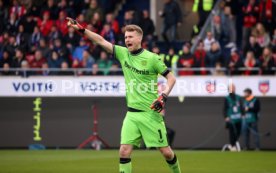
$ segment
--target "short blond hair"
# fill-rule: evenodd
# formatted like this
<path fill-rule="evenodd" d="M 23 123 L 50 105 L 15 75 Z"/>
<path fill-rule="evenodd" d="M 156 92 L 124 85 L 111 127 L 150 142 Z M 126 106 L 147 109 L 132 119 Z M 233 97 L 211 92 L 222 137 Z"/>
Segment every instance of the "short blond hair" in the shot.
<path fill-rule="evenodd" d="M 125 28 L 125 32 L 128 31 L 128 32 L 132 32 L 136 31 L 139 35 L 143 36 L 143 30 L 141 29 L 142 28 L 137 25 L 130 24 L 132 25 L 126 25 Z"/>

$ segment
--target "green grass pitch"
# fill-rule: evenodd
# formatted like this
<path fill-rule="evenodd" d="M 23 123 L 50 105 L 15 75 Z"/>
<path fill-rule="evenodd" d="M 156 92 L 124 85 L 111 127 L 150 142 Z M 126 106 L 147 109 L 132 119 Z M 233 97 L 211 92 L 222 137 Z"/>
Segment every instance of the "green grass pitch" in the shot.
<path fill-rule="evenodd" d="M 99 151 L 85 150 L 52 150 L 38 151 L 16 150 L 0 150 L 0 173 L 118 173 L 118 151 L 114 150 Z M 180 162 L 183 173 L 276 173 L 276 152 L 244 152 L 236 153 L 213 151 L 182 151 L 180 150 L 176 152 Z M 134 152 L 132 157 L 133 173 L 171 173 L 167 166 L 160 153 L 152 150 L 146 151 L 138 150 Z"/>

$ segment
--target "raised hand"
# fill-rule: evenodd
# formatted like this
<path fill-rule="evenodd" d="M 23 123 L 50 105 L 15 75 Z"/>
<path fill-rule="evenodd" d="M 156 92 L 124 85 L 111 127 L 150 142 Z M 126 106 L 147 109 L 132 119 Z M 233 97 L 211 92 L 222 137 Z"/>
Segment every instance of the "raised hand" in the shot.
<path fill-rule="evenodd" d="M 85 31 L 85 28 L 82 26 L 75 20 L 69 17 L 66 17 L 67 22 L 67 26 L 70 27 L 72 27 L 76 30 L 82 33 Z"/>

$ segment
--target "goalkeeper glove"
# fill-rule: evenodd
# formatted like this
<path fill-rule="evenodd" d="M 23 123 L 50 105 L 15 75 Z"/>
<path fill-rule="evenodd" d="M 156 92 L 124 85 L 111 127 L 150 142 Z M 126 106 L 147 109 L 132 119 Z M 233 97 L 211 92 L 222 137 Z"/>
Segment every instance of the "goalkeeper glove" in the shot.
<path fill-rule="evenodd" d="M 164 109 L 165 105 L 166 100 L 167 102 L 167 97 L 169 97 L 165 94 L 163 93 L 152 103 L 151 108 L 151 109 L 155 111 L 160 112 Z"/>
<path fill-rule="evenodd" d="M 68 20 L 67 25 L 72 27 L 79 32 L 83 34 L 85 32 L 85 28 L 82 26 L 75 20 L 71 18 L 67 17 L 66 19 Z"/>

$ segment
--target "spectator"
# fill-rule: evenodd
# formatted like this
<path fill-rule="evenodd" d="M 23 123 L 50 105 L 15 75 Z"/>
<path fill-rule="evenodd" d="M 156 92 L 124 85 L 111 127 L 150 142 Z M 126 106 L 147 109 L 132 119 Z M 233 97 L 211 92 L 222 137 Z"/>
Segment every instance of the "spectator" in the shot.
<path fill-rule="evenodd" d="M 61 33 L 58 29 L 56 25 L 52 25 L 51 29 L 47 37 L 49 42 L 49 43 L 53 43 L 54 41 L 54 40 L 62 38 L 62 34 Z"/>
<path fill-rule="evenodd" d="M 1 73 L 0 74 L 2 75 L 9 76 L 7 75 L 11 75 L 15 74 L 11 71 L 10 70 L 10 64 L 8 63 L 4 63 L 2 69 L 3 67 L 3 71 L 0 71 Z"/>
<path fill-rule="evenodd" d="M 43 36 L 46 37 L 49 33 L 51 30 L 53 24 L 54 24 L 52 20 L 50 18 L 50 13 L 49 11 L 45 11 L 43 14 L 43 16 L 42 21 L 40 18 L 36 18 L 38 27 L 39 27 L 39 29 Z M 50 1 L 52 0 L 48 0 Z"/>
<path fill-rule="evenodd" d="M 48 63 L 46 62 L 45 61 L 42 65 L 42 74 L 43 76 L 47 76 L 51 74 L 50 70 L 49 69 Z"/>
<path fill-rule="evenodd" d="M 206 70 L 205 70 L 201 68 L 205 68 L 206 66 L 206 51 L 204 49 L 204 44 L 201 40 L 201 43 L 200 41 L 194 53 L 194 58 L 195 56 L 194 61 L 195 59 L 194 67 L 199 68 L 200 68 L 202 69 L 198 72 L 195 73 L 198 74 L 205 75 L 207 74 Z"/>
<path fill-rule="evenodd" d="M 231 55 L 230 60 L 227 65 L 229 71 L 231 75 L 236 75 L 241 74 L 241 72 L 239 68 L 243 67 L 243 61 L 236 48 L 232 48 L 231 51 Z"/>
<path fill-rule="evenodd" d="M 185 44 L 183 46 L 183 53 L 180 53 L 177 65 L 177 67 L 182 69 L 184 70 L 179 70 L 178 75 L 182 76 L 185 75 L 193 75 L 194 73 L 191 69 L 194 65 L 195 61 L 194 63 L 194 57 L 190 51 L 190 49 L 189 45 Z"/>
<path fill-rule="evenodd" d="M 207 35 L 205 39 L 204 40 L 204 48 L 207 53 L 211 48 L 211 44 L 216 41 L 214 38 L 212 33 L 211 32 L 207 32 Z"/>
<path fill-rule="evenodd" d="M 77 59 L 73 59 L 72 66 L 72 68 L 83 68 L 82 63 Z M 79 75 L 82 73 L 78 71 L 78 75 Z"/>
<path fill-rule="evenodd" d="M 275 0 L 273 3 L 273 0 L 260 0 L 260 6 L 259 4 L 260 12 L 260 22 L 264 24 L 265 27 L 271 36 L 273 34 L 273 30 L 274 30 L 276 26 L 275 22 L 276 24 L 276 5 Z"/>
<path fill-rule="evenodd" d="M 251 35 L 249 38 L 249 42 L 244 49 L 244 56 L 246 56 L 246 54 L 248 51 L 252 51 L 254 53 L 255 57 L 259 58 L 260 57 L 262 53 L 262 49 L 259 45 L 257 41 L 255 36 Z"/>
<path fill-rule="evenodd" d="M 76 47 L 73 53 L 73 58 L 76 59 L 81 62 L 83 57 L 82 57 L 84 50 L 88 49 L 88 45 L 87 47 L 85 40 L 82 38 L 79 43 L 79 46 Z"/>
<path fill-rule="evenodd" d="M 229 131 L 230 142 L 230 146 L 229 147 L 230 151 L 235 151 L 239 150 L 239 146 L 238 142 L 241 132 L 241 126 L 242 126 L 241 122 L 241 118 L 244 113 L 242 99 L 239 95 L 237 95 L 235 91 L 236 91 L 235 85 L 231 84 L 228 87 L 229 95 L 225 98 L 224 105 L 224 119 L 226 123 L 226 127 Z"/>
<path fill-rule="evenodd" d="M 66 44 L 66 47 L 71 51 L 69 52 L 73 52 L 73 51 L 78 44 L 76 43 L 79 43 L 80 39 L 80 36 L 74 32 L 76 31 L 71 27 L 69 27 L 68 31 L 69 32 L 65 35 L 64 40 Z"/>
<path fill-rule="evenodd" d="M 143 17 L 141 25 L 142 31 L 143 29 L 143 34 L 145 38 L 149 38 L 152 39 L 153 37 L 153 36 L 155 29 L 153 21 L 151 20 L 149 16 L 149 12 L 146 10 L 144 10 L 143 13 Z"/>
<path fill-rule="evenodd" d="M 6 32 L 7 31 L 12 34 L 16 34 L 19 23 L 19 19 L 18 21 L 16 14 L 12 13 L 11 12 L 10 17 L 6 24 L 5 23 L 6 28 Z"/>
<path fill-rule="evenodd" d="M 216 67 L 217 63 L 220 63 L 222 66 L 222 57 L 223 59 L 222 55 L 221 50 L 218 43 L 217 42 L 213 42 L 211 45 L 211 47 L 210 51 L 207 52 L 206 57 L 206 67 L 212 68 Z"/>
<path fill-rule="evenodd" d="M 65 36 L 67 34 L 68 30 L 68 28 L 66 18 L 66 13 L 65 11 L 61 11 L 59 12 L 59 16 L 58 21 L 57 19 L 55 23 L 57 27 L 57 28 L 62 34 L 62 36 Z M 63 1 L 65 0 L 61 0 Z"/>
<path fill-rule="evenodd" d="M 12 60 L 12 67 L 16 68 L 20 68 L 21 66 L 22 61 L 26 59 L 25 58 L 23 51 L 20 49 L 16 49 L 15 51 L 15 55 Z"/>
<path fill-rule="evenodd" d="M 32 34 L 36 25 L 36 21 L 35 21 L 33 16 L 29 13 L 22 19 L 22 25 L 24 26 L 24 30 L 25 32 L 28 36 Z"/>
<path fill-rule="evenodd" d="M 164 0 L 164 7 L 163 11 L 159 11 L 159 15 L 164 18 L 163 26 L 162 31 L 162 36 L 166 43 L 169 43 L 169 40 L 167 36 L 167 32 L 171 29 L 171 34 L 170 32 L 171 38 L 171 40 L 175 40 L 176 38 L 177 26 L 181 25 L 182 21 L 182 13 L 180 8 L 177 2 L 173 0 Z"/>
<path fill-rule="evenodd" d="M 65 61 L 63 61 L 61 65 L 61 71 L 58 72 L 58 75 L 69 76 L 67 75 L 71 76 L 69 75 L 74 75 L 74 72 L 72 71 L 68 68 L 69 66 L 67 62 Z"/>
<path fill-rule="evenodd" d="M 125 26 L 121 27 L 121 31 L 117 36 L 117 44 L 123 46 L 125 45 L 125 40 L 124 35 L 125 31 L 125 27 L 123 27 Z"/>
<path fill-rule="evenodd" d="M 24 51 L 27 51 L 28 45 L 28 36 L 24 31 L 24 27 L 23 25 L 19 25 L 17 34 L 16 35 L 16 44 L 20 46 L 20 47 L 24 49 Z"/>
<path fill-rule="evenodd" d="M 92 75 L 103 75 L 103 71 L 101 70 L 99 70 L 98 64 L 94 64 L 92 68 Z"/>
<path fill-rule="evenodd" d="M 109 75 L 123 75 L 121 70 L 118 68 L 120 67 L 119 63 L 113 63 L 110 69 L 110 71 Z"/>
<path fill-rule="evenodd" d="M 133 18 L 132 23 L 133 24 L 140 26 L 142 25 L 142 21 L 143 15 L 142 11 L 138 8 L 135 8 L 135 7 L 130 10 L 130 11 L 132 15 Z"/>
<path fill-rule="evenodd" d="M 4 32 L 1 36 L 0 34 L 0 50 L 2 53 L 3 49 L 7 48 L 6 47 L 9 43 L 9 38 L 10 34 L 8 32 Z"/>
<path fill-rule="evenodd" d="M 12 2 L 13 6 L 11 7 L 9 12 L 11 17 L 11 15 L 15 15 L 16 18 L 19 18 L 23 16 L 26 12 L 26 10 L 24 6 L 20 5 L 19 1 L 17 0 L 13 0 Z"/>
<path fill-rule="evenodd" d="M 28 11 L 27 14 L 31 15 L 29 16 L 39 17 L 41 13 L 41 10 L 42 4 L 45 2 L 41 1 L 32 1 L 31 7 L 26 11 Z"/>
<path fill-rule="evenodd" d="M 36 26 L 35 25 L 34 30 L 31 36 L 30 35 L 29 45 L 29 49 L 30 47 L 31 51 L 34 51 L 35 47 L 37 47 L 39 43 L 39 41 L 42 37 L 42 35 L 39 30 L 39 28 L 40 27 Z"/>
<path fill-rule="evenodd" d="M 270 38 L 268 33 L 266 32 L 264 27 L 262 23 L 258 23 L 256 26 L 255 30 L 256 34 L 256 37 L 257 41 L 262 48 L 263 48 L 269 45 L 270 41 Z"/>
<path fill-rule="evenodd" d="M 106 23 L 110 25 L 115 34 L 119 34 L 120 30 L 119 24 L 117 20 L 115 19 L 113 14 L 112 13 L 108 13 L 106 16 Z"/>
<path fill-rule="evenodd" d="M 12 60 L 8 51 L 6 49 L 5 51 L 4 49 L 2 58 L 0 58 L 0 68 L 3 68 L 5 63 L 9 64 L 9 68 L 12 64 Z"/>
<path fill-rule="evenodd" d="M 239 15 L 242 10 L 241 8 L 237 8 L 242 6 L 242 1 L 230 0 L 224 0 L 225 4 L 225 6 L 229 6 L 233 15 L 236 17 L 238 15 Z M 248 3 L 248 0 L 245 2 Z"/>
<path fill-rule="evenodd" d="M 109 24 L 105 24 L 101 33 L 101 36 L 105 39 L 113 44 L 115 44 L 115 36 L 114 32 Z"/>
<path fill-rule="evenodd" d="M 225 6 L 224 8 L 224 12 L 221 15 L 221 20 L 223 35 L 223 45 L 226 45 L 226 47 L 232 47 L 236 42 L 236 24 L 235 26 L 236 20 L 234 16 L 233 16 L 231 12 L 231 8 L 229 6 Z"/>
<path fill-rule="evenodd" d="M 212 33 L 214 33 L 214 39 L 219 41 L 220 43 L 220 45 L 223 41 L 223 37 L 224 35 L 221 21 L 221 17 L 219 15 L 215 15 L 213 18 L 212 29 Z"/>
<path fill-rule="evenodd" d="M 65 61 L 69 64 L 70 64 L 71 58 L 69 52 L 70 51 L 66 48 L 67 47 L 63 45 L 60 39 L 55 39 L 54 44 L 53 50 L 57 52 L 58 52 L 59 56 Z"/>
<path fill-rule="evenodd" d="M 103 50 L 100 54 L 100 59 L 96 62 L 99 69 L 99 72 L 100 70 L 103 74 L 104 75 L 108 75 L 110 72 L 112 65 L 112 61 L 108 59 L 108 56 L 106 52 L 104 51 Z"/>
<path fill-rule="evenodd" d="M 100 18 L 100 14 L 97 12 L 95 12 L 93 16 L 93 18 L 92 18 L 90 23 L 91 23 L 93 27 L 93 31 L 99 34 L 100 34 L 100 33 L 102 29 L 102 22 Z"/>
<path fill-rule="evenodd" d="M 83 53 L 83 59 L 81 63 L 82 63 L 82 66 L 83 68 L 92 69 L 94 64 L 95 64 L 95 60 L 86 49 Z M 91 71 L 83 71 L 83 74 L 86 75 L 91 74 Z"/>
<path fill-rule="evenodd" d="M 179 56 L 176 54 L 175 55 L 175 50 L 172 48 L 170 48 L 168 52 L 168 55 L 163 54 L 159 56 L 161 56 L 162 57 L 165 64 L 168 68 L 174 68 L 176 67 Z M 160 49 L 154 48 L 158 50 L 155 50 L 157 53 L 159 50 Z"/>
<path fill-rule="evenodd" d="M 260 58 L 260 62 L 261 74 L 266 75 L 270 75 L 274 74 L 274 70 L 273 72 L 272 67 L 275 67 L 275 63 L 272 55 L 271 49 L 269 47 L 265 47 L 263 51 L 263 53 L 261 57 Z"/>
<path fill-rule="evenodd" d="M 256 0 L 249 0 L 249 3 L 242 8 L 243 14 L 243 37 L 242 42 L 243 48 L 247 45 L 249 36 L 250 36 L 252 26 L 253 27 L 254 27 L 258 20 L 258 18 L 259 8 L 257 3 Z"/>
<path fill-rule="evenodd" d="M 248 51 L 246 54 L 246 56 L 244 62 L 244 66 L 246 69 L 244 72 L 245 76 L 246 75 L 258 74 L 256 73 L 259 71 L 251 69 L 254 68 L 258 67 L 258 63 L 255 57 L 253 52 L 252 51 Z"/>
<path fill-rule="evenodd" d="M 154 46 L 152 49 L 152 52 L 155 53 L 159 55 L 160 54 L 160 50 L 158 46 Z"/>
<path fill-rule="evenodd" d="M 95 15 L 95 13 L 98 13 L 99 17 L 99 21 L 102 21 L 103 19 L 103 12 L 102 8 L 98 5 L 98 1 L 96 0 L 90 0 L 89 8 L 87 10 L 85 14 L 85 19 L 87 22 L 91 21 L 92 17 L 93 19 Z"/>
<path fill-rule="evenodd" d="M 70 5 L 68 5 L 67 0 L 60 0 L 60 1 L 57 6 L 58 6 L 59 16 L 60 18 L 60 12 L 64 12 L 63 13 L 68 15 L 69 16 L 74 18 L 76 17 L 75 12 Z M 69 2 L 69 4 L 72 3 L 72 2 L 73 1 Z"/>
<path fill-rule="evenodd" d="M 0 23 L 0 33 L 3 33 L 5 29 L 5 21 L 9 20 L 8 19 L 8 14 L 9 16 L 8 12 L 8 8 L 7 8 L 4 0 L 0 0 L 0 20 L 1 18 Z"/>
<path fill-rule="evenodd" d="M 213 71 L 213 75 L 220 76 L 221 76 L 225 75 L 225 71 L 221 68 L 223 67 L 221 62 L 216 62 L 215 67 L 215 71 Z"/>
<path fill-rule="evenodd" d="M 83 15 L 82 13 L 78 15 L 77 20 L 80 25 L 86 28 L 88 24 L 85 20 L 85 18 L 84 13 Z M 89 21 L 91 21 L 90 19 Z"/>
<path fill-rule="evenodd" d="M 39 44 L 37 48 L 38 49 L 42 52 L 42 56 L 44 57 L 48 57 L 50 54 L 50 50 L 48 46 L 47 47 L 47 43 L 45 39 L 43 38 L 42 37 L 39 41 Z"/>
<path fill-rule="evenodd" d="M 47 63 L 48 61 L 48 67 L 51 68 L 61 68 L 61 63 L 62 65 L 63 59 L 59 56 L 58 52 L 54 51 L 52 51 L 50 57 L 49 56 Z M 56 71 L 55 74 L 57 73 Z"/>
<path fill-rule="evenodd" d="M 207 19 L 207 18 L 209 15 L 209 14 L 212 9 L 213 5 L 213 0 L 195 0 L 193 6 L 192 11 L 194 12 L 198 12 L 199 18 L 199 19 L 198 23 L 196 27 L 194 27 L 194 34 L 198 34 L 200 31 L 200 30 L 204 24 Z"/>
<path fill-rule="evenodd" d="M 42 6 L 44 7 L 41 11 L 41 12 L 40 16 L 44 16 L 45 12 L 49 13 L 49 19 L 52 20 L 56 20 L 58 17 L 59 10 L 54 1 L 55 0 L 47 0 L 47 4 Z"/>
<path fill-rule="evenodd" d="M 90 54 L 87 50 L 84 50 L 83 52 L 82 67 L 87 68 L 92 68 L 92 66 L 95 62 L 95 60 Z"/>
<path fill-rule="evenodd" d="M 276 47 L 276 29 L 275 27 L 273 34 L 271 42 L 271 44 L 275 49 Z"/>
<path fill-rule="evenodd" d="M 272 51 L 272 56 L 274 60 L 274 70 L 276 73 L 276 48 L 274 47 Z"/>
<path fill-rule="evenodd" d="M 9 53 L 12 55 L 10 56 L 14 56 L 16 48 L 18 48 L 18 46 L 16 42 L 15 36 L 14 35 L 10 35 L 9 37 L 9 41 L 7 45 L 6 46 L 6 50 L 10 52 Z"/>
<path fill-rule="evenodd" d="M 29 63 L 31 68 L 42 68 L 42 64 L 46 62 L 46 59 L 42 56 L 42 52 L 40 50 L 36 50 L 34 55 L 34 59 Z"/>
<path fill-rule="evenodd" d="M 21 71 L 19 73 L 20 76 L 24 77 L 28 77 L 33 74 L 35 74 L 33 72 L 29 70 L 29 65 L 28 61 L 24 60 L 23 60 L 20 65 L 21 69 Z"/>
<path fill-rule="evenodd" d="M 259 116 L 260 108 L 260 100 L 253 96 L 252 91 L 252 90 L 248 88 L 244 90 L 244 103 L 245 117 L 243 127 L 243 131 L 245 142 L 245 150 L 250 149 L 250 134 L 251 132 L 255 139 L 255 150 L 260 150 L 260 143 L 258 127 Z"/>
<path fill-rule="evenodd" d="M 124 26 L 128 25 L 133 24 L 133 13 L 130 11 L 126 11 L 124 15 Z"/>

